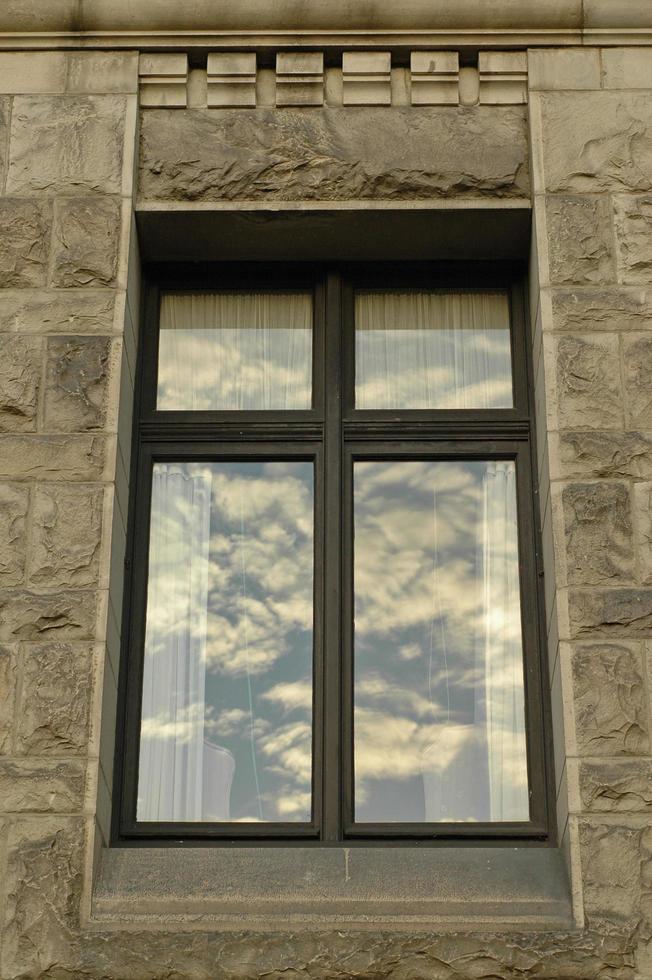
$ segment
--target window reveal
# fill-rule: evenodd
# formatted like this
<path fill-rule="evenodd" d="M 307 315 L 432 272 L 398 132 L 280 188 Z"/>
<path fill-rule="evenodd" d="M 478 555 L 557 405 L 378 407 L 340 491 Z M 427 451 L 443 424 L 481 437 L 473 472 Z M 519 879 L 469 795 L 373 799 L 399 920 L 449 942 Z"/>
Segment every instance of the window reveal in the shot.
<path fill-rule="evenodd" d="M 145 340 L 134 534 L 134 605 L 126 654 L 129 676 L 120 836 L 190 836 L 322 840 L 459 836 L 539 837 L 546 834 L 546 799 L 530 490 L 530 441 L 522 327 L 510 320 L 511 288 L 481 272 L 473 282 L 448 283 L 442 270 L 397 271 L 355 270 L 349 273 L 303 268 L 297 273 L 237 272 L 233 289 L 210 290 L 206 279 L 183 290 L 183 275 L 162 293 L 155 287 Z"/>

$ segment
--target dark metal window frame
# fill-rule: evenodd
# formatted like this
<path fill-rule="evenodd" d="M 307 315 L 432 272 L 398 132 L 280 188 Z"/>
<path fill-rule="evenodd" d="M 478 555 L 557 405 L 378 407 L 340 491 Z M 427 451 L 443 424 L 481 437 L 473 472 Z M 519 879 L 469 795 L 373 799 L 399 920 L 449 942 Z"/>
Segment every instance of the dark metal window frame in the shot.
<path fill-rule="evenodd" d="M 549 703 L 544 682 L 547 675 L 536 481 L 534 415 L 523 267 L 516 263 L 431 263 L 223 264 L 202 266 L 152 265 L 145 269 L 143 313 L 133 434 L 130 500 L 114 784 L 116 789 L 112 826 L 114 844 L 298 844 L 306 846 L 467 843 L 554 845 L 554 784 Z M 511 459 L 516 465 L 527 740 L 531 820 L 520 823 L 354 824 L 353 819 L 353 570 L 352 559 L 353 461 L 405 459 Z M 163 460 L 312 460 L 315 464 L 313 766 L 313 811 L 311 824 L 287 823 L 253 824 L 139 823 L 136 818 L 138 752 L 146 604 L 152 463 Z M 367 289 L 507 290 L 510 298 L 514 408 L 491 410 L 355 410 L 354 405 L 354 290 Z M 313 408 L 305 411 L 156 411 L 160 294 L 164 291 L 241 291 L 256 290 L 310 290 L 314 295 Z"/>

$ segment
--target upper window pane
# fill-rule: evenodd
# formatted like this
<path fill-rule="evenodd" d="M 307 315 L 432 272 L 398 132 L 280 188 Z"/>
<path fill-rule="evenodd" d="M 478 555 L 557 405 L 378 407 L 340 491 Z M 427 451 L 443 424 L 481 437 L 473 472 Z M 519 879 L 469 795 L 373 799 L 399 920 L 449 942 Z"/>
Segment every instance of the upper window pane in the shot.
<path fill-rule="evenodd" d="M 356 349 L 356 407 L 360 409 L 484 409 L 509 408 L 513 406 L 509 305 L 507 293 L 494 292 L 467 292 L 381 291 L 358 291 L 355 300 Z"/>
<path fill-rule="evenodd" d="M 164 293 L 161 303 L 157 399 L 158 410 L 291 410 L 310 409 L 312 401 L 312 295 L 300 292 L 249 292 L 199 293 Z"/>

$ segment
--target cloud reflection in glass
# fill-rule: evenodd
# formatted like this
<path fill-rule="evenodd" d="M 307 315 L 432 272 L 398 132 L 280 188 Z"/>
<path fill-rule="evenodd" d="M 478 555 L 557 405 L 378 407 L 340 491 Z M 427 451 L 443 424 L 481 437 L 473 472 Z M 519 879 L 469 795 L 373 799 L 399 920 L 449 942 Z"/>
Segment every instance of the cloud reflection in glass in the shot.
<path fill-rule="evenodd" d="M 244 293 L 164 293 L 161 300 L 157 403 L 158 410 L 297 410 L 311 408 L 312 348 L 312 297 L 309 293 L 289 292 L 264 293 L 251 291 Z"/>
<path fill-rule="evenodd" d="M 140 821 L 183 821 L 308 822 L 311 817 L 312 742 L 313 552 L 313 464 L 309 462 L 156 462 L 153 473 L 152 503 L 137 816 Z"/>
<path fill-rule="evenodd" d="M 510 461 L 360 461 L 354 468 L 355 546 L 354 740 L 355 816 L 356 822 L 525 821 L 529 819 L 514 462 Z"/>
<path fill-rule="evenodd" d="M 508 408 L 513 405 L 509 301 L 506 292 L 403 292 L 374 290 L 355 293 L 356 343 L 355 347 L 356 373 L 355 403 L 358 409 L 481 409 Z"/>

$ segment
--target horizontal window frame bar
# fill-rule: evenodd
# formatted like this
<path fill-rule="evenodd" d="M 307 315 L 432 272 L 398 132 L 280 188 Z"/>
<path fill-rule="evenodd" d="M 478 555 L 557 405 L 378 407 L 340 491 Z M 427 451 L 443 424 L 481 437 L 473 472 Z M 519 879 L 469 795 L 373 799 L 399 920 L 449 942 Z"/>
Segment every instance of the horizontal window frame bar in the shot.
<path fill-rule="evenodd" d="M 394 838 L 421 842 L 443 840 L 462 840 L 470 837 L 481 841 L 506 839 L 513 840 L 548 840 L 546 826 L 536 821 L 528 822 L 478 822 L 404 823 L 395 825 L 387 823 L 351 823 L 344 826 L 344 836 L 346 840 L 352 839 L 367 840 L 371 839 L 386 840 Z"/>
<path fill-rule="evenodd" d="M 524 439 L 531 433 L 531 425 L 528 419 L 522 418 L 489 420 L 460 417 L 453 419 L 441 419 L 434 417 L 410 419 L 379 419 L 375 415 L 365 419 L 354 419 L 341 422 L 342 437 L 346 441 L 383 438 L 392 439 L 423 439 L 455 441 L 462 439 L 494 440 L 499 439 Z M 281 441 L 288 443 L 308 439 L 319 441 L 324 439 L 325 423 L 303 422 L 293 419 L 286 423 L 273 420 L 242 424 L 238 421 L 206 420 L 198 421 L 187 419 L 163 420 L 154 419 L 143 421 L 138 428 L 141 441 L 217 441 L 221 440 L 246 442 Z"/>
<path fill-rule="evenodd" d="M 142 840 L 150 844 L 153 839 L 174 839 L 179 837 L 193 839 L 253 841 L 259 845 L 261 839 L 280 841 L 294 839 L 304 842 L 319 839 L 319 823 L 262 822 L 258 824 L 249 824 L 231 821 L 222 823 L 196 822 L 152 822 L 136 821 L 130 824 L 124 823 L 122 830 L 122 839 Z"/>

